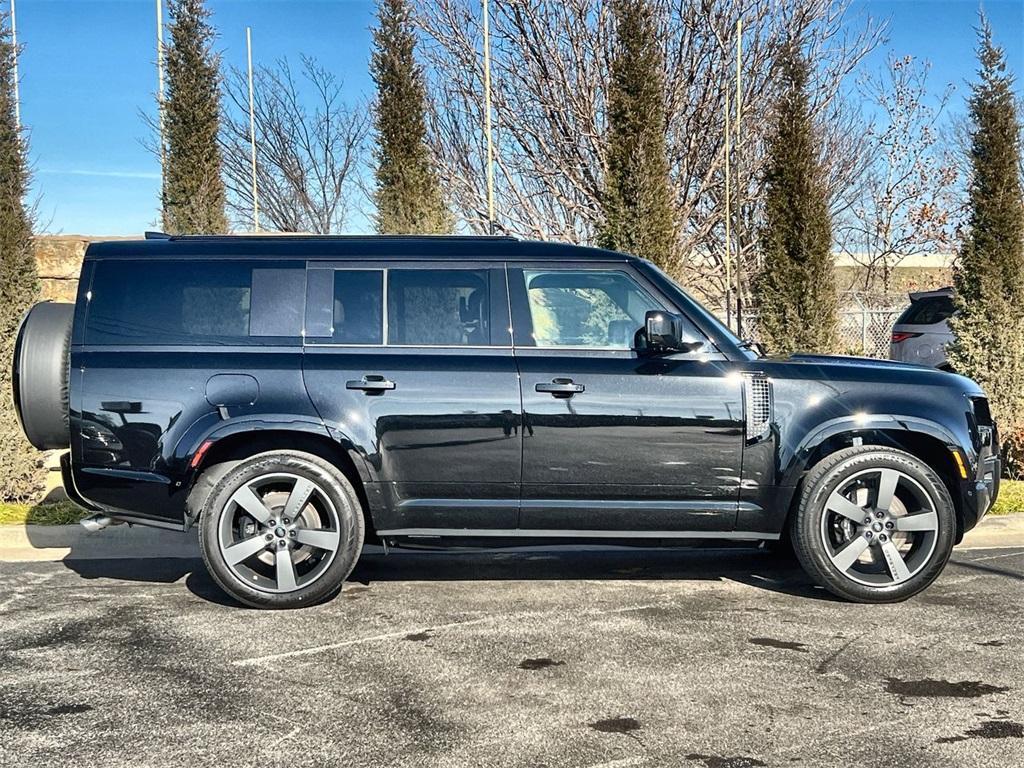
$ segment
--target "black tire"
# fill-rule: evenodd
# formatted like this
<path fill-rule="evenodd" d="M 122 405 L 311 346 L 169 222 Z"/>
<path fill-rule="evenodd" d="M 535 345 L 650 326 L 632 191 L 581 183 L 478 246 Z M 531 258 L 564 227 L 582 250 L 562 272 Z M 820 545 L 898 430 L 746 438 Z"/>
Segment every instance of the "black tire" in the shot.
<path fill-rule="evenodd" d="M 30 443 L 39 450 L 65 449 L 70 446 L 69 404 L 70 347 L 74 309 L 73 304 L 42 302 L 32 307 L 23 318 L 16 339 L 12 375 L 15 408 L 23 430 Z"/>
<path fill-rule="evenodd" d="M 856 602 L 871 603 L 901 602 L 928 587 L 941 573 L 951 555 L 956 533 L 955 507 L 945 483 L 930 467 L 905 451 L 879 446 L 859 446 L 836 452 L 815 465 L 805 477 L 798 507 L 791 521 L 790 532 L 795 552 L 803 568 L 817 583 L 839 597 Z M 888 480 L 892 493 L 882 490 L 883 478 Z M 857 522 L 855 508 L 860 508 L 864 518 Z M 848 568 L 842 567 L 855 556 Z M 862 506 L 857 499 L 868 499 Z"/>
<path fill-rule="evenodd" d="M 288 450 L 262 453 L 241 461 L 220 478 L 204 503 L 199 522 L 201 551 L 210 575 L 224 591 L 240 602 L 256 608 L 287 609 L 318 604 L 336 595 L 358 560 L 364 540 L 364 518 L 358 495 L 347 478 L 332 464 L 314 455 Z M 295 520 L 287 518 L 290 500 L 302 482 L 315 488 L 298 509 Z M 288 536 L 337 534 L 337 543 L 333 551 Z M 255 548 L 262 540 L 268 543 L 237 563 L 228 563 L 244 549 L 228 549 L 240 543 L 246 549 Z M 281 551 L 292 561 L 290 580 L 283 580 L 278 566 Z M 258 498 L 257 516 L 269 511 L 271 527 L 249 514 L 253 506 L 249 492 Z M 320 527 L 310 523 L 319 520 Z"/>

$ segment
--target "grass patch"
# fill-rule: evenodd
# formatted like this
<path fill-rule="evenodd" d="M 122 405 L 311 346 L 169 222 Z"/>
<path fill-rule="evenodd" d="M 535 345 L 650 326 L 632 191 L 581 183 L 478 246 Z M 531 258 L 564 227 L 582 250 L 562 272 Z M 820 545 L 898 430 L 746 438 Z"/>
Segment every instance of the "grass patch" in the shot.
<path fill-rule="evenodd" d="M 998 500 L 989 513 L 993 515 L 1004 515 L 1016 513 L 1024 513 L 1024 481 L 1005 480 L 1001 482 Z"/>
<path fill-rule="evenodd" d="M 0 503 L 0 525 L 63 525 L 74 524 L 90 513 L 69 501 L 60 501 L 54 503 L 34 505 L 28 504 Z"/>

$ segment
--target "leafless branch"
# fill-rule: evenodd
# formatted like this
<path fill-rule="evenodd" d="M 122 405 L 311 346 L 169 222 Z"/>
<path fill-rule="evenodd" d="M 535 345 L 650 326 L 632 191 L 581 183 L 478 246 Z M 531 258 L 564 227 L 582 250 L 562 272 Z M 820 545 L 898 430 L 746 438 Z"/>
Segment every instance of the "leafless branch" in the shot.
<path fill-rule="evenodd" d="M 335 76 L 311 58 L 303 57 L 300 75 L 294 76 L 288 62 L 282 59 L 273 67 L 260 67 L 254 75 L 254 106 L 257 153 L 257 183 L 261 229 L 296 232 L 332 233 L 344 229 L 363 168 L 366 138 L 369 126 L 368 111 L 364 106 L 346 104 L 342 97 L 342 84 Z M 244 228 L 252 227 L 253 207 L 249 131 L 247 76 L 244 72 L 233 69 L 225 83 L 226 106 L 222 136 L 225 178 L 229 196 L 229 208 L 237 224 Z"/>

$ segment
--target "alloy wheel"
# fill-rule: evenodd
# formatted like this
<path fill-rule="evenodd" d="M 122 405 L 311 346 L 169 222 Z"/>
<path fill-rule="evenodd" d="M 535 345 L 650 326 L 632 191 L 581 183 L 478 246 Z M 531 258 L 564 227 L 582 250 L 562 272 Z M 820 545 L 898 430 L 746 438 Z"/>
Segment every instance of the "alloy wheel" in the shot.
<path fill-rule="evenodd" d="M 860 471 L 843 481 L 826 499 L 821 520 L 821 534 L 827 556 L 835 567 L 848 579 L 870 587 L 886 587 L 901 584 L 911 579 L 925 567 L 935 550 L 939 529 L 939 520 L 934 500 L 917 480 L 902 471 L 887 466 Z"/>
<path fill-rule="evenodd" d="M 218 543 L 223 560 L 234 576 L 242 582 L 261 591 L 277 594 L 291 592 L 312 585 L 329 567 L 341 545 L 339 516 L 327 492 L 312 480 L 295 474 L 274 473 L 259 476 L 244 483 L 231 496 L 221 513 L 218 529 Z"/>

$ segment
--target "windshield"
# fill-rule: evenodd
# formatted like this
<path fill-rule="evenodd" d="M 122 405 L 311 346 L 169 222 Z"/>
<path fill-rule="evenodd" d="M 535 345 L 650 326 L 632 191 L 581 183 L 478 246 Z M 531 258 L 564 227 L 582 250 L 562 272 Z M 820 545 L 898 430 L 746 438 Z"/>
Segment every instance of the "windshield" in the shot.
<path fill-rule="evenodd" d="M 919 299 L 911 304 L 896 321 L 897 324 L 932 325 L 949 319 L 955 312 L 955 307 L 952 296 L 942 295 Z"/>

